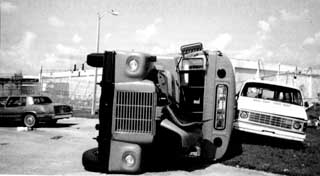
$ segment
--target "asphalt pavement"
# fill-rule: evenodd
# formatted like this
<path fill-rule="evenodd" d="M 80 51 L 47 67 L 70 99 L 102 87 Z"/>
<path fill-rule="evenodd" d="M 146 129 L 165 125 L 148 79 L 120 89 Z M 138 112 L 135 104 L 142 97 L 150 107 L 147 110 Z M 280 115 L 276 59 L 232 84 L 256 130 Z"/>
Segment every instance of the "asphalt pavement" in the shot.
<path fill-rule="evenodd" d="M 98 136 L 98 132 L 93 127 L 98 123 L 98 119 L 76 118 L 74 117 L 69 119 L 59 120 L 57 124 L 53 125 L 40 125 L 40 127 L 30 131 L 12 124 L 4 124 L 0 123 L 0 175 L 6 175 L 10 174 L 19 175 L 106 175 L 99 173 L 85 171 L 80 160 L 84 151 L 97 146 L 97 142 L 91 138 Z M 241 168 L 231 167 L 217 163 L 201 169 L 190 171 L 179 170 L 155 172 L 148 172 L 141 174 L 145 176 L 154 175 L 162 176 L 173 175 L 190 176 L 194 175 L 227 176 L 245 176 L 249 175 L 260 176 L 271 176 L 275 174 Z"/>

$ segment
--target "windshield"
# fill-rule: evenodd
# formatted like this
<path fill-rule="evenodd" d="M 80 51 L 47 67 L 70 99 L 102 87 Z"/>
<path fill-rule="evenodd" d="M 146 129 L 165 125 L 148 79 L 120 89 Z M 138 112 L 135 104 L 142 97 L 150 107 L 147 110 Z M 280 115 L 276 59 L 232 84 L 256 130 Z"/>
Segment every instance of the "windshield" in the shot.
<path fill-rule="evenodd" d="M 249 97 L 254 98 L 265 99 L 283 102 L 286 103 L 298 105 L 302 106 L 303 104 L 302 97 L 300 91 L 296 89 L 276 85 L 260 83 L 246 83 L 241 93 L 241 96 Z"/>

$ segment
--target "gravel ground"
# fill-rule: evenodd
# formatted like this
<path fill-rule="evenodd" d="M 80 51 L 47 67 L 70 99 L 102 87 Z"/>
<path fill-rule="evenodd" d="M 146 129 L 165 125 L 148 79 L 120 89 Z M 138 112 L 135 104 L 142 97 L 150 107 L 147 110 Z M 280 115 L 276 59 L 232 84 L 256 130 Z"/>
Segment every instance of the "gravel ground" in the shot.
<path fill-rule="evenodd" d="M 32 131 L 24 131 L 24 129 L 10 124 L 0 124 L 0 174 L 39 175 L 103 175 L 99 173 L 88 172 L 84 170 L 81 161 L 82 153 L 86 150 L 97 146 L 96 141 L 91 139 L 97 135 L 97 131 L 93 128 L 98 121 L 97 119 L 75 118 L 71 118 L 69 119 L 61 120 L 55 125 L 49 126 L 43 125 Z M 168 175 L 179 175 L 183 176 L 192 175 L 222 175 L 226 176 L 230 175 L 251 175 L 270 176 L 275 174 L 241 168 L 227 166 L 220 164 L 213 164 L 203 168 L 190 171 L 180 170 L 152 172 L 148 172 L 141 174 L 146 176 L 153 175 L 157 175 L 161 176 Z"/>

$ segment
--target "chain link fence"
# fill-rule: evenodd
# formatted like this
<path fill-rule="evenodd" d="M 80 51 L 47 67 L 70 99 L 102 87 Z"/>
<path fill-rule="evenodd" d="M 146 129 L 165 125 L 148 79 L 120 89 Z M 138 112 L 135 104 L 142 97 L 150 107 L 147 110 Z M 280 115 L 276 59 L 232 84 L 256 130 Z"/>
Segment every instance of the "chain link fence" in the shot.
<path fill-rule="evenodd" d="M 77 110 L 87 110 L 87 111 L 91 110 L 93 97 L 94 83 L 94 75 L 92 74 L 85 73 L 81 71 L 77 71 L 66 75 L 57 77 L 49 76 L 45 76 L 45 75 L 41 77 L 40 86 L 40 93 L 43 95 L 49 96 L 54 102 L 70 104 Z M 98 107 L 100 94 L 100 88 L 101 87 L 97 86 L 96 101 L 96 107 Z M 100 76 L 98 76 L 98 80 L 101 80 Z"/>

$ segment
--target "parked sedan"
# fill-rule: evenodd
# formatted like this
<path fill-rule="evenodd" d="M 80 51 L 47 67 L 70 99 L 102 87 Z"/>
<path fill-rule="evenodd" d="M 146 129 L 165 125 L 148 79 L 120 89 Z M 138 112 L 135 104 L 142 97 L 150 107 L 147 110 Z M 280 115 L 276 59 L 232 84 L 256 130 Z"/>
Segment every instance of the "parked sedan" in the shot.
<path fill-rule="evenodd" d="M 16 96 L 0 97 L 0 120 L 7 121 L 14 121 L 21 122 L 27 127 L 33 127 L 40 122 L 45 122 L 56 123 L 58 119 L 68 118 L 72 116 L 73 112 L 72 106 L 61 104 L 53 103 L 51 99 L 46 96 L 42 96 L 38 95 L 32 96 L 26 95 L 28 96 Z"/>

